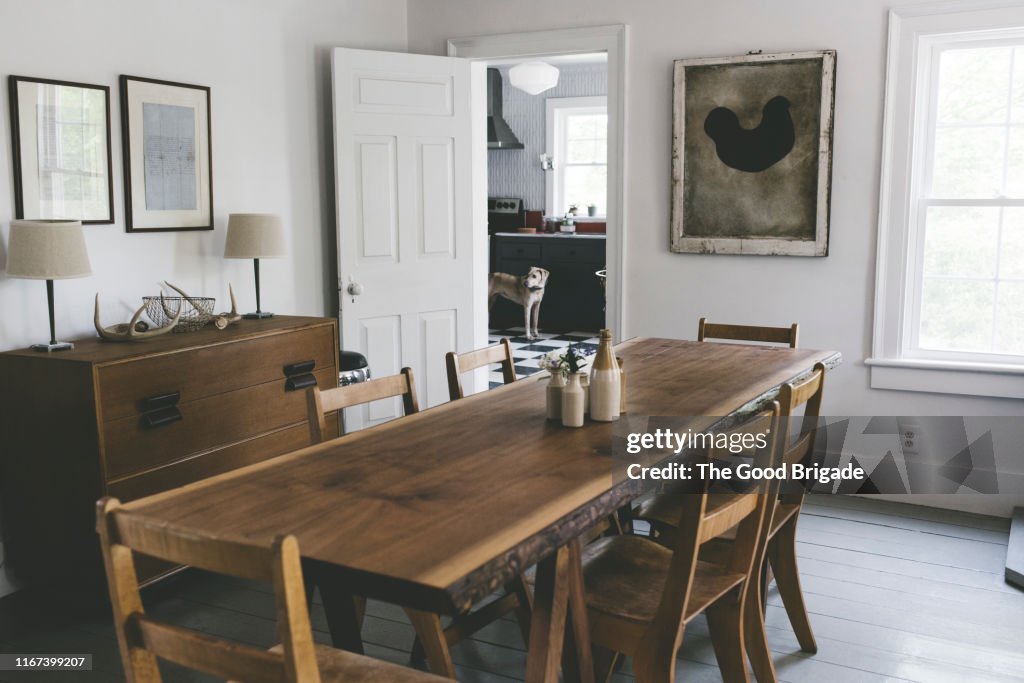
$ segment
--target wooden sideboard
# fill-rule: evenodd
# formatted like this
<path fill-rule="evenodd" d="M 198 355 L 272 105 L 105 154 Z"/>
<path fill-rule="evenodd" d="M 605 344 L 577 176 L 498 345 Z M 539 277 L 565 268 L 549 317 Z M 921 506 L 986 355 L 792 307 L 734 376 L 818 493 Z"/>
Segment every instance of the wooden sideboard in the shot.
<path fill-rule="evenodd" d="M 309 445 L 304 389 L 315 381 L 322 389 L 338 386 L 338 327 L 335 319 L 280 316 L 261 320 L 242 320 L 222 331 L 209 327 L 194 333 L 174 333 L 137 343 L 111 343 L 96 339 L 76 340 L 74 350 L 48 354 L 24 349 L 0 354 L 0 496 L 5 557 L 16 574 L 30 580 L 72 578 L 99 561 L 94 524 L 95 500 L 107 494 L 128 501 L 273 457 Z M 140 578 L 154 578 L 169 568 L 145 561 L 139 563 Z M 328 420 L 329 434 L 338 435 L 337 415 Z"/>

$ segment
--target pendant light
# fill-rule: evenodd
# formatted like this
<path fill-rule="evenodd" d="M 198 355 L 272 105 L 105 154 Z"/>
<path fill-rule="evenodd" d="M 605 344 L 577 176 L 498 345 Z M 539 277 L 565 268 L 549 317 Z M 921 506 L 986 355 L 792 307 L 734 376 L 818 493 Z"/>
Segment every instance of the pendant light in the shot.
<path fill-rule="evenodd" d="M 513 86 L 532 95 L 536 95 L 557 86 L 560 71 L 555 67 L 544 62 L 535 61 L 518 64 L 509 70 L 509 79 Z"/>

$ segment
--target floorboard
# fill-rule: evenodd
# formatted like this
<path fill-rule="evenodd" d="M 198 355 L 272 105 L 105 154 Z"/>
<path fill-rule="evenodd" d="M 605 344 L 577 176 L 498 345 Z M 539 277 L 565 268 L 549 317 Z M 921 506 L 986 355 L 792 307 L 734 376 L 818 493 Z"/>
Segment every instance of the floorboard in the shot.
<path fill-rule="evenodd" d="M 1002 578 L 1009 526 L 1005 520 L 862 498 L 811 496 L 799 522 L 798 551 L 804 590 L 820 650 L 814 657 L 801 653 L 775 589 L 769 592 L 766 617 L 770 644 L 781 681 L 792 683 L 902 681 L 1024 681 L 1024 593 L 1007 585 Z M 0 653 L 93 653 L 93 672 L 12 674 L 0 671 L 0 682 L 124 681 L 107 606 L 61 610 L 58 598 L 48 607 L 10 596 L 0 601 Z M 275 642 L 274 600 L 268 586 L 190 570 L 144 594 L 148 612 L 191 628 L 261 646 Z M 524 645 L 512 615 L 491 624 L 452 651 L 460 682 L 507 683 L 522 680 L 525 664 Z M 400 607 L 370 600 L 364 631 L 365 648 L 368 655 L 407 665 L 414 633 Z M 680 681 L 721 682 L 705 622 L 700 618 L 687 628 L 678 667 Z M 162 665 L 164 680 L 173 683 L 204 683 L 210 679 L 171 665 Z M 316 641 L 330 639 L 319 599 L 311 612 Z M 614 683 L 632 683 L 632 671 L 628 662 L 612 679 Z"/>

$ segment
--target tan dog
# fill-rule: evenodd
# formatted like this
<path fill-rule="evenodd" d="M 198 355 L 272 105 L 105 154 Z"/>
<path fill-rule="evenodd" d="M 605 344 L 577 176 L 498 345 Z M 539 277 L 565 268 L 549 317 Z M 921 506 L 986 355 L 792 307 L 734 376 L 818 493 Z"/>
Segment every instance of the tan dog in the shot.
<path fill-rule="evenodd" d="M 489 274 L 488 293 L 488 303 L 489 309 L 493 307 L 494 301 L 500 296 L 523 306 L 525 319 L 525 338 L 532 340 L 538 338 L 538 327 L 539 311 L 549 274 L 548 270 L 535 266 L 530 268 L 527 274 L 522 276 L 516 276 L 504 273 L 493 273 Z"/>

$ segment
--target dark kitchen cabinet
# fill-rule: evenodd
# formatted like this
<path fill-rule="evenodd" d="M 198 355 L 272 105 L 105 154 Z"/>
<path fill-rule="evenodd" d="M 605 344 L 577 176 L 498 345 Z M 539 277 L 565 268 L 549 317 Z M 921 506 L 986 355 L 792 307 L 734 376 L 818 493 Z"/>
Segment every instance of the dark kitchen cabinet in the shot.
<path fill-rule="evenodd" d="M 605 268 L 606 240 L 602 238 L 576 236 L 572 237 L 542 236 L 504 236 L 499 234 L 491 237 L 494 260 L 491 271 L 524 276 L 533 265 L 544 268 L 550 272 L 540 313 L 539 327 L 542 332 L 596 331 L 604 326 L 604 291 L 595 271 Z M 523 307 L 500 297 L 489 315 L 492 330 L 524 325 Z"/>

